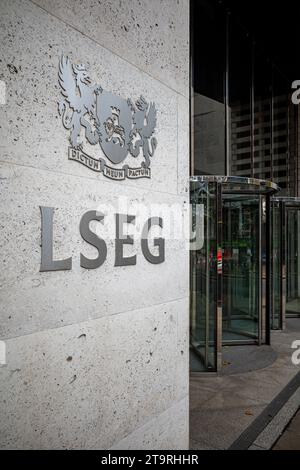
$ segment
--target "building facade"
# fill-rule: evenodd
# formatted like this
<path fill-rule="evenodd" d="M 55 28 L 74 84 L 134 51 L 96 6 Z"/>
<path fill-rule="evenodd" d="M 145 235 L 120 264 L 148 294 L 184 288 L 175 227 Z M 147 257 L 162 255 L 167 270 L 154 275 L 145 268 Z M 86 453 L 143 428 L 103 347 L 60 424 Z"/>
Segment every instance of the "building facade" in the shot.
<path fill-rule="evenodd" d="M 118 266 L 114 236 L 107 236 L 107 230 L 115 230 L 109 215 L 120 213 L 120 197 L 126 200 L 127 214 L 134 215 L 133 204 L 179 206 L 183 212 L 188 205 L 189 165 L 189 0 L 121 1 L 0 0 L 1 77 L 6 89 L 5 101 L 1 106 L 1 247 L 2 263 L 1 286 L 1 340 L 6 349 L 6 363 L 0 367 L 1 415 L 0 445 L 2 449 L 42 449 L 73 448 L 77 449 L 188 448 L 188 383 L 189 253 L 184 236 L 171 237 L 161 232 L 165 242 L 164 262 L 155 264 L 144 257 L 139 239 L 126 248 L 126 256 L 136 257 L 136 264 Z M 69 145 L 70 121 L 62 125 L 62 110 L 57 107 L 62 97 L 58 67 L 73 63 L 72 81 L 77 73 L 86 71 L 82 63 L 87 64 L 91 82 L 112 94 L 134 102 L 141 96 L 154 103 L 157 111 L 155 135 L 157 147 L 151 162 L 151 177 L 117 180 L 118 173 L 109 173 L 110 178 L 68 158 Z M 103 226 L 93 220 L 91 230 L 106 239 L 106 262 L 96 269 L 84 269 L 84 260 L 94 260 L 98 251 L 81 237 L 79 225 L 84 213 L 106 209 Z M 53 253 L 49 254 L 49 227 L 46 222 L 53 218 Z M 53 260 L 68 260 L 57 270 L 48 270 Z M 43 240 L 41 208 L 53 208 L 43 213 L 45 236 Z M 41 269 L 42 249 L 45 257 Z"/>
<path fill-rule="evenodd" d="M 287 38 L 279 61 L 265 44 L 278 46 L 276 29 L 259 3 L 215 0 L 0 0 L 0 190 L 1 194 L 0 369 L 0 448 L 7 449 L 188 449 L 189 428 L 189 371 L 219 373 L 223 365 L 223 347 L 270 345 L 272 329 L 284 329 L 286 316 L 300 317 L 300 210 L 299 107 L 292 103 L 292 81 L 298 78 L 291 57 L 282 60 L 290 47 Z"/>

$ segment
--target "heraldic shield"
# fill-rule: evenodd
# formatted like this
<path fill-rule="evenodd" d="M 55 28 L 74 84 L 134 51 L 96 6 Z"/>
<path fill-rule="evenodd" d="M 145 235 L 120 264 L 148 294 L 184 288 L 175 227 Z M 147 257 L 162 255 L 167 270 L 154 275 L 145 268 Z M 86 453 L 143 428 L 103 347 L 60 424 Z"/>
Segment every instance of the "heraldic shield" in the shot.
<path fill-rule="evenodd" d="M 157 140 L 153 134 L 155 130 L 157 112 L 154 102 L 149 102 L 141 95 L 134 103 L 129 97 L 127 100 L 104 90 L 100 84 L 92 84 L 89 76 L 88 67 L 82 63 L 78 64 L 72 64 L 69 58 L 63 55 L 59 62 L 58 78 L 61 89 L 62 98 L 58 104 L 58 112 L 62 119 L 63 126 L 70 131 L 69 140 L 71 145 L 68 150 L 68 158 L 81 164 L 111 179 L 117 180 L 147 178 L 151 177 L 150 163 L 157 146 Z M 129 161 L 120 168 L 110 167 L 101 155 L 96 157 L 88 154 L 85 148 L 85 144 L 95 146 L 99 144 L 103 154 L 113 165 L 120 165 L 129 155 Z M 139 166 L 131 167 L 130 162 L 139 157 Z"/>
<path fill-rule="evenodd" d="M 129 145 L 131 141 L 132 121 L 132 112 L 126 100 L 104 90 L 97 95 L 97 100 L 96 111 L 98 124 L 98 128 L 100 137 L 99 142 L 102 150 L 108 159 L 114 164 L 119 164 L 125 159 L 129 151 Z"/>

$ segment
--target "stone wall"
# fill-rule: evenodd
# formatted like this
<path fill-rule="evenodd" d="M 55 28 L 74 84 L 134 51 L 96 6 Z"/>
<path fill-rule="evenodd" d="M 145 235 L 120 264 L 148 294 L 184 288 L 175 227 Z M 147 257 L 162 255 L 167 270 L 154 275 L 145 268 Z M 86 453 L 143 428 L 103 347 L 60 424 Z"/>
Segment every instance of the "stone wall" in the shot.
<path fill-rule="evenodd" d="M 96 250 L 81 239 L 78 227 L 81 216 L 88 210 L 97 210 L 102 203 L 115 207 L 121 195 L 131 203 L 179 205 L 186 211 L 188 200 L 189 146 L 189 64 L 189 0 L 101 0 L 97 2 L 90 0 L 0 0 L 0 79 L 6 83 L 6 104 L 1 106 L 0 140 L 1 244 L 0 303 L 1 315 L 0 338 L 6 345 L 6 365 L 0 366 L 0 447 L 26 449 L 85 448 L 89 449 L 126 448 L 187 448 L 188 437 L 188 252 L 184 238 L 166 239 L 165 263 L 157 265 L 149 264 L 142 255 L 138 244 L 133 249 L 138 252 L 136 266 L 114 267 L 114 241 L 108 241 L 108 255 L 105 264 L 96 270 L 86 270 L 79 266 L 80 252 L 93 258 Z M 58 80 L 58 64 L 62 53 L 75 63 L 88 62 L 92 81 L 113 93 L 134 100 L 142 94 L 157 106 L 157 149 L 151 163 L 152 179 L 111 181 L 77 163 L 68 160 L 68 132 L 62 125 L 57 106 L 60 95 Z M 73 266 L 71 271 L 40 272 L 41 250 L 41 219 L 39 206 L 54 207 L 54 252 L 57 259 L 73 256 Z"/>

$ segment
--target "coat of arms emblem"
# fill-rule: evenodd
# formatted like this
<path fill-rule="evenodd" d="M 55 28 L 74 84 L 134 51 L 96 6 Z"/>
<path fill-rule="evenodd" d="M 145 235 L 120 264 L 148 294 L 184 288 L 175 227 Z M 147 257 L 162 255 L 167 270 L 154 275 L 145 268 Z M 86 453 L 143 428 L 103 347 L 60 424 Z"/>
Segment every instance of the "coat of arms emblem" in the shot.
<path fill-rule="evenodd" d="M 63 98 L 59 103 L 59 112 L 64 126 L 70 133 L 69 159 L 75 160 L 97 172 L 101 172 L 107 177 L 118 180 L 128 179 L 151 178 L 150 163 L 157 146 L 157 140 L 153 135 L 156 124 L 156 108 L 153 102 L 148 103 L 142 95 L 133 103 L 130 98 L 126 100 L 105 90 L 98 84 L 92 85 L 89 75 L 87 66 L 83 64 L 72 64 L 68 57 L 62 56 L 59 65 L 58 77 Z M 98 146 L 102 153 L 98 158 L 88 155 L 84 149 L 83 135 L 87 143 L 93 146 Z M 136 167 L 129 166 L 131 161 L 139 158 L 140 166 Z M 119 166 L 113 168 L 110 164 Z M 128 158 L 128 164 L 124 161 Z"/>

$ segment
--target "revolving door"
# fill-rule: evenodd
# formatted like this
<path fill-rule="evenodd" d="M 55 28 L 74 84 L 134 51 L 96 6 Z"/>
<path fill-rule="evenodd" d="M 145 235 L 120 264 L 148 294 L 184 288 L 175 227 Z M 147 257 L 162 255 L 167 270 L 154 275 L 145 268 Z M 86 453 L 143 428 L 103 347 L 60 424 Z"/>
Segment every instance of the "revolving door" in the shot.
<path fill-rule="evenodd" d="M 234 177 L 203 176 L 191 178 L 192 233 L 191 246 L 191 319 L 190 323 L 191 369 L 197 371 L 218 371 L 222 364 L 222 346 L 239 344 L 265 344 L 269 342 L 269 291 L 267 282 L 269 266 L 269 239 L 270 197 L 278 188 L 272 183 L 254 179 Z"/>
<path fill-rule="evenodd" d="M 272 259 L 272 303 L 271 316 L 273 329 L 285 329 L 285 319 L 291 317 L 300 317 L 300 198 L 276 197 L 272 199 Z"/>

